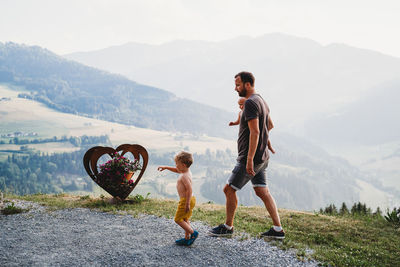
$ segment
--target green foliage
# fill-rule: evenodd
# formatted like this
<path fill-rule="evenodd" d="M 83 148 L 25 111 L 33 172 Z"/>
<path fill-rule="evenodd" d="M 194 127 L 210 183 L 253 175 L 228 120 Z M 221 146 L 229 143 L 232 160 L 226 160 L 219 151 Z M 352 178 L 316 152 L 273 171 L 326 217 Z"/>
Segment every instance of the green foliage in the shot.
<path fill-rule="evenodd" d="M 107 135 L 99 136 L 85 136 L 65 138 L 65 136 L 61 138 L 43 139 L 48 141 L 67 140 L 76 145 L 80 144 L 81 150 L 69 153 L 56 153 L 51 155 L 33 151 L 29 151 L 28 155 L 13 152 L 8 157 L 6 161 L 0 162 L 0 190 L 19 195 L 41 193 L 55 193 L 70 192 L 80 190 L 92 192 L 94 184 L 84 169 L 82 162 L 83 156 L 89 147 L 95 145 L 107 145 L 111 143 Z M 18 138 L 13 142 L 19 142 Z M 35 142 L 35 140 L 30 141 Z"/>
<path fill-rule="evenodd" d="M 96 136 L 90 136 L 84 135 L 79 137 L 75 136 L 68 137 L 64 136 L 63 135 L 60 139 L 55 136 L 53 138 L 37 139 L 21 139 L 17 137 L 10 139 L 8 143 L 11 144 L 23 145 L 26 144 L 36 144 L 54 142 L 58 142 L 62 143 L 64 142 L 68 142 L 77 147 L 86 146 L 96 144 L 104 144 L 109 145 L 112 143 L 109 139 L 108 135 Z M 21 150 L 23 150 L 24 146 L 21 146 Z"/>
<path fill-rule="evenodd" d="M 145 197 L 139 194 L 134 195 L 136 196 L 130 197 L 129 196 L 129 200 L 131 200 L 135 203 L 139 204 L 148 199 L 148 198 L 150 194 L 151 193 L 147 193 L 147 195 Z"/>
<path fill-rule="evenodd" d="M 13 202 L 12 202 L 10 206 L 10 204 L 6 206 L 6 207 L 1 210 L 1 213 L 4 215 L 9 215 L 21 213 L 25 211 L 24 209 L 20 208 L 15 206 Z"/>
<path fill-rule="evenodd" d="M 22 195 L 26 194 L 45 193 L 61 193 L 64 191 L 74 191 L 80 189 L 92 191 L 92 181 L 87 175 L 83 167 L 82 160 L 85 150 L 81 150 L 76 152 L 68 153 L 52 154 L 52 155 L 37 153 L 33 153 L 27 156 L 21 156 L 13 153 L 5 162 L 0 162 L 0 190 Z M 76 178 L 82 178 L 82 185 L 77 183 Z"/>
<path fill-rule="evenodd" d="M 322 214 L 331 215 L 338 215 L 342 216 L 346 215 L 357 216 L 379 216 L 381 215 L 380 208 L 378 207 L 376 212 L 372 214 L 371 208 L 367 208 L 366 204 L 365 203 L 357 202 L 359 203 L 354 203 L 351 209 L 351 211 L 348 210 L 347 205 L 343 202 L 339 212 L 334 204 L 329 205 L 324 209 L 321 208 L 319 212 Z"/>
<path fill-rule="evenodd" d="M 354 203 L 351 209 L 351 214 L 354 215 L 371 215 L 371 209 L 367 207 L 365 203 L 357 202 L 359 203 Z"/>
<path fill-rule="evenodd" d="M 391 211 L 387 210 L 386 215 L 384 217 L 387 222 L 400 226 L 400 208 L 393 208 L 393 210 Z"/>
<path fill-rule="evenodd" d="M 349 214 L 349 211 L 346 204 L 344 203 L 346 202 L 343 202 L 341 207 L 339 211 L 340 216 L 341 215 L 345 215 Z"/>

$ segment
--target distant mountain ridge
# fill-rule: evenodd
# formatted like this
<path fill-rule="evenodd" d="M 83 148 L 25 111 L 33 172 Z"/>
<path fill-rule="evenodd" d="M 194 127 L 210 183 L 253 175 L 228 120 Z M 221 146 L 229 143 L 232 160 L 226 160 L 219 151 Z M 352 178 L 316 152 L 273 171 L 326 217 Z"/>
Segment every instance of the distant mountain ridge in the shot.
<path fill-rule="evenodd" d="M 69 54 L 65 56 L 85 64 L 125 75 L 139 82 L 163 88 L 178 95 L 228 110 L 236 111 L 237 96 L 234 92 L 233 76 L 241 70 L 247 70 L 253 72 L 256 78 L 256 90 L 264 96 L 271 108 L 272 115 L 285 127 L 297 125 L 316 113 L 327 112 L 335 112 L 345 105 L 357 100 L 359 96 L 389 81 L 400 79 L 400 59 L 377 52 L 348 46 L 343 44 L 333 44 L 324 46 L 310 39 L 275 33 L 252 38 L 244 36 L 229 40 L 218 42 L 190 41 L 176 41 L 158 45 L 150 45 L 131 43 L 89 52 Z"/>
<path fill-rule="evenodd" d="M 186 99 L 179 98 L 174 94 L 157 88 L 136 83 L 122 76 L 86 66 L 76 62 L 65 59 L 45 49 L 35 46 L 28 46 L 12 43 L 0 44 L 0 82 L 24 86 L 30 93 L 25 96 L 42 102 L 53 108 L 66 112 L 95 117 L 100 119 L 134 125 L 140 127 L 162 130 L 188 132 L 213 136 L 234 137 L 233 132 L 226 125 L 236 115 L 231 113 Z M 216 124 L 211 126 L 207 121 L 211 116 Z"/>

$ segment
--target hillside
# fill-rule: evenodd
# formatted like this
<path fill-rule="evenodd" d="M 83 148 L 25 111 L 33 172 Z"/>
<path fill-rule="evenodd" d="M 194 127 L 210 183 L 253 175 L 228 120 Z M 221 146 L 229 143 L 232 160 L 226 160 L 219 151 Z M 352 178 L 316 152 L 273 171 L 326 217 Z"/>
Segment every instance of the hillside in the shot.
<path fill-rule="evenodd" d="M 156 171 L 157 165 L 173 164 L 173 156 L 178 151 L 184 149 L 195 154 L 195 163 L 192 169 L 194 177 L 194 190 L 200 202 L 212 201 L 223 204 L 225 200 L 222 193 L 222 188 L 235 163 L 236 153 L 236 142 L 232 140 L 212 137 L 183 134 L 139 128 L 61 112 L 51 109 L 36 101 L 16 97 L 22 92 L 20 87 L 12 89 L 3 85 L 0 89 L 0 97 L 9 100 L 2 100 L 0 107 L 0 135 L 17 132 L 34 132 L 38 135 L 30 138 L 49 138 L 65 136 L 80 136 L 85 135 L 94 136 L 107 135 L 113 147 L 123 143 L 139 143 L 148 149 L 151 155 L 148 168 L 137 192 L 144 194 L 151 192 L 152 196 L 176 198 L 176 175 L 168 173 L 160 173 Z M 386 207 L 388 196 L 392 197 L 394 204 L 399 202 L 396 191 L 386 192 L 381 185 L 365 181 L 366 175 L 342 159 L 331 155 L 320 148 L 303 139 L 274 130 L 271 134 L 272 141 L 277 153 L 271 156 L 271 161 L 268 171 L 268 182 L 279 207 L 303 210 L 316 210 L 331 203 L 339 205 L 343 202 L 350 203 L 362 201 L 373 207 Z M 74 153 L 74 158 L 85 152 L 68 142 L 50 142 L 42 144 L 28 144 L 25 149 L 49 153 Z M 55 170 L 46 174 L 61 180 L 79 179 L 89 183 L 96 194 L 105 193 L 91 182 L 83 169 L 83 165 L 79 164 L 76 173 L 66 173 Z M 21 145 L 9 144 L 10 138 L 1 137 L 5 144 L 0 144 L 0 160 L 6 160 L 9 155 L 21 155 Z M 262 205 L 252 191 L 251 186 L 248 186 L 238 193 L 240 205 Z M 63 168 L 68 168 L 65 163 L 52 162 L 52 164 L 61 164 Z M 14 174 L 5 179 L 17 179 Z M 231 128 L 231 132 L 236 132 L 237 128 Z M 0 178 L 0 187 L 4 178 Z M 39 173 L 36 169 L 30 171 Z M 22 176 L 22 180 L 27 178 Z"/>
<path fill-rule="evenodd" d="M 63 58 L 43 48 L 26 46 L 13 43 L 0 44 L 0 82 L 11 84 L 24 87 L 29 92 L 20 96 L 37 100 L 52 108 L 69 113 L 82 115 L 125 124 L 143 128 L 194 133 L 200 135 L 205 134 L 212 136 L 234 137 L 232 133 L 225 125 L 236 115 L 228 112 L 189 100 L 180 98 L 169 92 L 153 87 L 139 84 L 124 77 L 86 66 Z M 210 127 L 209 118 L 212 118 L 212 127 Z"/>

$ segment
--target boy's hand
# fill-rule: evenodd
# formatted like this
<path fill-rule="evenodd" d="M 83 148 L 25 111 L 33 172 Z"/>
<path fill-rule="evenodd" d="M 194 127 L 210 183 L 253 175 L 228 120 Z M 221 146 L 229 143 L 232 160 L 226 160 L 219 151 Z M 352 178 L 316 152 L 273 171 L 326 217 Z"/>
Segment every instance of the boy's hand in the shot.
<path fill-rule="evenodd" d="M 268 144 L 268 148 L 274 155 L 275 153 L 275 151 L 272 147 L 270 140 L 268 138 L 267 146 Z"/>
<path fill-rule="evenodd" d="M 187 203 L 185 206 L 185 211 L 186 213 L 189 212 L 190 208 L 190 203 Z"/>
<path fill-rule="evenodd" d="M 162 171 L 166 169 L 165 167 L 161 166 L 159 166 L 157 170 L 160 171 Z"/>

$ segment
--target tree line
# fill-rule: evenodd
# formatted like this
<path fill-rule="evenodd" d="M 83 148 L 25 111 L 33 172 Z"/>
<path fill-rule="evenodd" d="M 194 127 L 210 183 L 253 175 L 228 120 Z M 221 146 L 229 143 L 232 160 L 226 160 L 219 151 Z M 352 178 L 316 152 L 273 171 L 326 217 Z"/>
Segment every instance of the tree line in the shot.
<path fill-rule="evenodd" d="M 29 139 L 23 139 L 16 137 L 12 138 L 7 142 L 3 140 L 0 141 L 0 144 L 7 144 L 5 143 L 12 144 L 20 145 L 33 144 L 37 144 L 53 142 L 69 142 L 73 145 L 77 147 L 89 145 L 94 144 L 111 144 L 108 135 L 94 136 L 90 136 L 85 135 L 81 136 L 70 136 L 72 137 L 63 136 L 59 138 L 55 136 L 51 138 L 45 138 L 39 139 L 41 138 Z"/>
<path fill-rule="evenodd" d="M 92 183 L 88 177 L 83 167 L 82 160 L 85 150 L 85 148 L 75 152 L 67 153 L 51 154 L 51 155 L 38 152 L 32 152 L 28 155 L 19 155 L 15 153 L 10 154 L 6 161 L 0 162 L 0 190 L 20 195 L 40 193 L 57 193 L 80 190 L 92 191 Z M 79 184 L 77 178 L 82 179 Z"/>

